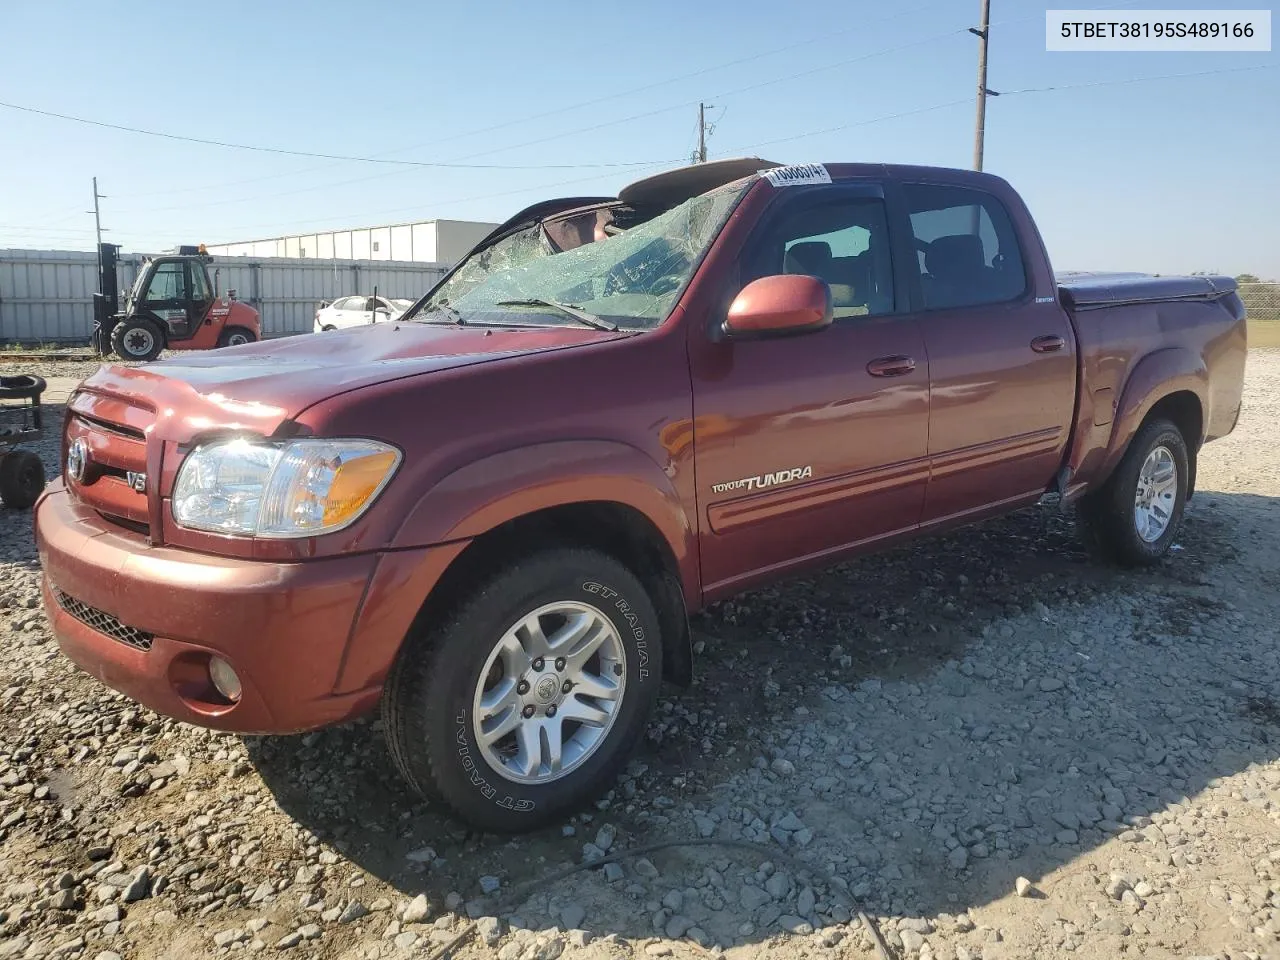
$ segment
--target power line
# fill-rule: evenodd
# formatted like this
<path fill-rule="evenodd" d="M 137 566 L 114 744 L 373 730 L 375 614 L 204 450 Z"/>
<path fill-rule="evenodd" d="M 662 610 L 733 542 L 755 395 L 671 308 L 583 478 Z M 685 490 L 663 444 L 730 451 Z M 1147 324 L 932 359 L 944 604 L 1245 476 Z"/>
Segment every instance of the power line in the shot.
<path fill-rule="evenodd" d="M 1205 76 L 1263 70 L 1275 69 L 1277 64 L 1270 63 L 1250 66 L 1173 74 L 1095 81 L 1039 87 L 1031 87 L 1006 91 L 1002 91 L 1000 95 L 1012 95 L 1049 92 L 1145 82 L 1151 81 Z"/>
<path fill-rule="evenodd" d="M 386 213 L 409 214 L 416 210 L 433 210 L 439 207 L 460 203 L 474 202 L 552 188 L 601 180 L 610 174 L 597 175 L 534 185 L 474 196 L 437 201 L 420 207 L 400 207 L 380 210 L 291 221 L 275 221 L 261 226 L 265 229 L 293 226 L 303 226 L 320 223 L 331 223 L 336 220 L 348 220 L 358 218 L 370 218 Z M 331 230 L 362 229 L 359 227 L 339 227 L 328 227 L 323 233 Z M 669 166 L 666 162 L 648 164 L 647 169 Z M 254 229 L 252 225 L 241 232 Z"/>
<path fill-rule="evenodd" d="M 761 147 L 791 142 L 807 138 L 921 114 L 972 102 L 966 97 L 909 110 L 806 132 L 754 143 L 749 146 L 730 148 L 729 152 L 757 150 Z"/>
<path fill-rule="evenodd" d="M 799 79 L 829 70 L 866 61 L 965 33 L 966 27 L 953 30 L 810 68 L 780 77 L 753 83 L 717 94 L 716 98 L 721 100 L 728 97 Z M 466 166 L 457 162 L 537 145 L 684 109 L 699 104 L 697 99 L 596 123 L 560 133 L 501 147 L 487 149 L 455 158 L 451 163 L 455 166 Z M 288 193 L 295 194 L 322 190 L 394 175 L 400 171 L 391 171 L 357 179 L 300 188 Z M 271 199 L 285 194 L 274 192 L 269 194 L 209 203 L 204 206 L 251 202 L 261 199 Z M 200 205 L 179 205 L 163 208 L 140 208 L 136 212 L 161 212 L 194 208 Z M 660 166 L 678 161 L 659 160 L 639 162 L 627 165 L 633 168 Z"/>
<path fill-rule="evenodd" d="M 722 100 L 732 96 L 799 79 L 829 70 L 862 62 L 965 33 L 968 28 L 960 28 L 853 57 L 825 64 L 780 77 L 762 81 L 715 94 L 709 99 Z M 659 115 L 695 106 L 701 101 L 694 99 L 684 102 L 623 117 L 562 133 L 503 147 L 496 148 L 469 155 L 476 157 L 539 144 Z"/>
<path fill-rule="evenodd" d="M 850 123 L 838 125 L 796 134 L 729 148 L 728 153 L 751 151 L 764 147 L 808 138 L 935 111 L 972 102 L 966 97 Z M 1003 91 L 1001 95 L 1030 94 L 1082 88 L 1136 83 L 1190 77 L 1276 68 L 1277 64 L 1265 64 L 1250 67 L 1221 69 L 1188 73 L 1159 75 L 1118 79 Z"/>
<path fill-rule="evenodd" d="M 775 48 L 642 85 L 540 113 L 441 138 L 436 138 L 428 143 L 402 148 L 392 153 L 445 142 L 450 142 L 528 122 L 554 116 L 654 89 L 748 63 L 855 32 L 863 32 L 869 26 L 885 23 L 943 4 L 947 0 L 935 0 L 874 20 L 859 20 L 855 26 L 830 32 Z M 677 109 L 687 106 L 681 103 Z"/>
<path fill-rule="evenodd" d="M 972 102 L 965 97 L 867 119 L 770 139 L 727 149 L 726 154 L 756 151 L 763 147 L 792 142 L 804 139 L 932 112 Z M 482 195 L 438 201 L 428 206 L 417 208 L 397 208 L 337 216 L 264 224 L 268 228 L 307 225 L 345 219 L 374 217 L 382 213 L 403 213 L 413 209 L 433 209 L 440 206 L 498 198 L 532 191 L 602 179 L 603 175 L 525 187 Z M 1256 69 L 1270 69 L 1275 65 L 1260 66 L 1132 78 L 1007 91 L 1008 95 L 1038 93 L 1069 89 L 1153 81 Z M 650 163 L 649 168 L 664 166 L 666 163 Z"/>
<path fill-rule="evenodd" d="M 676 83 L 797 49 L 854 32 L 864 31 L 867 27 L 896 20 L 945 3 L 948 0 L 933 0 L 927 3 L 896 12 L 889 16 L 871 20 L 859 20 L 856 26 L 827 33 L 718 64 L 669 77 L 665 79 L 556 108 L 471 130 L 435 138 L 427 143 L 417 144 L 373 155 L 375 158 L 463 139 L 558 115 Z M 213 189 L 293 176 L 328 168 L 337 164 L 327 164 L 288 172 L 226 182 L 214 185 L 201 185 L 165 191 L 149 191 L 145 193 L 117 195 L 117 199 L 139 196 L 165 195 Z"/>
<path fill-rule="evenodd" d="M 32 225 L 4 223 L 0 223 L 0 229 L 4 229 L 21 230 L 31 232 L 50 232 L 59 234 L 63 234 L 85 232 L 93 232 L 88 228 L 82 231 L 76 228 L 65 227 L 61 228 L 55 227 L 50 224 Z M 83 210 L 78 216 L 84 216 Z"/>
<path fill-rule="evenodd" d="M 0 100 L 0 107 L 42 116 L 104 128 L 176 141 L 257 152 L 350 162 L 371 163 L 410 167 L 516 170 L 620 168 L 630 168 L 646 165 L 646 161 L 593 163 L 521 165 L 475 164 L 405 160 L 328 154 L 200 138 L 128 126 L 55 112 Z"/>

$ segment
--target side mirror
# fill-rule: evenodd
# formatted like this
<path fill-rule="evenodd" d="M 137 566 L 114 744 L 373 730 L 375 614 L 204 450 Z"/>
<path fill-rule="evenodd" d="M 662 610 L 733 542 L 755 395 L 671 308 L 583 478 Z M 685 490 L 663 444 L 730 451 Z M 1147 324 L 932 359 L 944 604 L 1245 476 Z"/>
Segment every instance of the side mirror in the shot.
<path fill-rule="evenodd" d="M 220 299 L 220 269 L 215 269 L 214 274 L 214 295 L 215 299 Z"/>
<path fill-rule="evenodd" d="M 724 326 L 725 333 L 730 337 L 780 336 L 819 331 L 832 324 L 833 312 L 831 292 L 826 282 L 814 276 L 785 274 L 760 278 L 747 285 L 737 296 L 729 307 Z"/>

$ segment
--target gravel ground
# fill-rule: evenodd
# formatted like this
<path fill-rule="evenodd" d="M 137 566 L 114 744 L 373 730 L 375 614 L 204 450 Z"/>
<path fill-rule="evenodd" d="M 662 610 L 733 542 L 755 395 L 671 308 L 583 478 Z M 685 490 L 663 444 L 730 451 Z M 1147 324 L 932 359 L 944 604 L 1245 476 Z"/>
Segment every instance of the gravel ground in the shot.
<path fill-rule="evenodd" d="M 1207 448 L 1180 546 L 1159 568 L 1134 574 L 1093 566 L 1075 545 L 1068 516 L 1036 509 L 723 602 L 697 619 L 698 684 L 662 701 L 644 746 L 616 790 L 592 812 L 541 834 L 514 840 L 469 834 L 408 795 L 393 775 L 375 721 L 291 738 L 236 738 L 169 722 L 111 693 L 61 659 L 40 610 L 29 514 L 0 512 L 0 957 L 218 957 L 262 950 L 315 958 L 433 957 L 465 933 L 453 956 L 507 960 L 668 956 L 873 957 L 873 943 L 854 915 L 857 903 L 877 920 L 894 954 L 925 958 L 1280 957 L 1280 562 L 1280 351 L 1256 351 L 1249 361 L 1245 412 L 1236 434 Z M 645 844 L 682 838 L 752 842 L 757 848 L 680 846 L 547 882 L 556 871 Z M 54 439 L 40 446 L 51 473 L 57 468 Z"/>

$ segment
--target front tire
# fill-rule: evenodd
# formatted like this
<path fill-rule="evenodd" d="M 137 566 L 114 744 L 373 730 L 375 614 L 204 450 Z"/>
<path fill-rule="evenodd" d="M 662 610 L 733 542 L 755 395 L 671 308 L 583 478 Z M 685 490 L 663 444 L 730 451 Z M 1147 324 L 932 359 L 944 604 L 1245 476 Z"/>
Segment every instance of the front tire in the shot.
<path fill-rule="evenodd" d="M 384 726 L 392 757 L 407 782 L 423 796 L 443 801 L 458 817 L 481 830 L 505 834 L 533 830 L 575 811 L 607 789 L 639 738 L 656 699 L 662 672 L 658 619 L 652 602 L 636 576 L 612 557 L 593 550 L 557 547 L 527 556 L 477 584 L 441 622 L 407 638 L 385 686 L 382 703 Z"/>
<path fill-rule="evenodd" d="M 149 362 L 159 356 L 164 346 L 163 334 L 157 324 L 144 317 L 135 317 L 117 322 L 112 330 L 110 339 L 113 352 L 124 361 Z"/>
<path fill-rule="evenodd" d="M 1155 563 L 1167 554 L 1179 532 L 1185 506 L 1190 462 L 1186 441 L 1177 426 L 1168 420 L 1158 419 L 1148 422 L 1137 432 L 1113 474 L 1099 490 L 1082 498 L 1077 510 L 1082 538 L 1101 558 L 1127 566 L 1143 566 Z"/>

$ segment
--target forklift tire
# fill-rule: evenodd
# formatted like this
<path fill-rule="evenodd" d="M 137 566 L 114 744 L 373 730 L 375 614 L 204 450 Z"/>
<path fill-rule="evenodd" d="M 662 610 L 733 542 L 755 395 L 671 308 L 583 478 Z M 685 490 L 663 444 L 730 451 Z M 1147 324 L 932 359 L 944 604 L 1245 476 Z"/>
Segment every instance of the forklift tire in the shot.
<path fill-rule="evenodd" d="M 33 506 L 45 488 L 46 478 L 42 461 L 33 451 L 19 449 L 0 456 L 0 498 L 7 508 L 24 510 Z"/>
<path fill-rule="evenodd" d="M 255 342 L 257 338 L 252 331 L 242 327 L 228 327 L 220 335 L 217 343 L 218 347 L 238 346 Z"/>
<path fill-rule="evenodd" d="M 121 359 L 129 361 L 148 362 L 155 359 L 162 351 L 164 347 L 163 334 L 157 325 L 149 319 L 138 317 L 118 321 L 110 334 L 111 350 Z"/>

